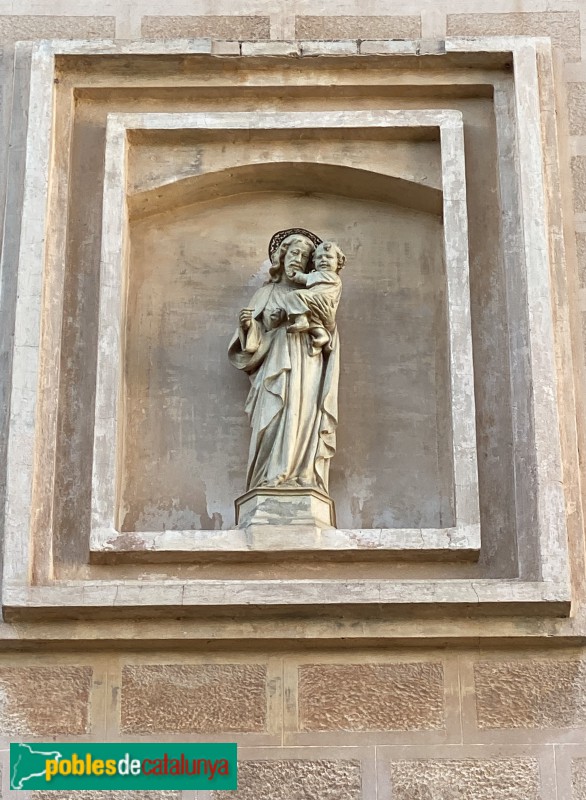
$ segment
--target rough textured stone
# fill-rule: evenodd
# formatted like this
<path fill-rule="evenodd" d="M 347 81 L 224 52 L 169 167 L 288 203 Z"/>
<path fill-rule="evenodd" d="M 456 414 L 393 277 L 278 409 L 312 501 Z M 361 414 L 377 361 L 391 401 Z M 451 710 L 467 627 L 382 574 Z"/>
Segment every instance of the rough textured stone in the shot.
<path fill-rule="evenodd" d="M 55 666 L 0 666 L 0 730 L 3 735 L 79 735 L 89 732 L 89 704 L 92 676 L 92 667 L 59 665 Z"/>
<path fill-rule="evenodd" d="M 536 759 L 526 758 L 505 758 L 486 760 L 465 759 L 459 760 L 402 761 L 392 764 L 391 770 L 393 793 L 393 800 L 458 800 L 521 800 L 537 800 L 541 797 L 539 785 L 539 767 Z"/>
<path fill-rule="evenodd" d="M 443 687 L 443 667 L 437 663 L 399 663 L 391 664 L 308 665 L 299 668 L 299 703 L 300 729 L 313 731 L 336 730 L 362 731 L 371 730 L 406 730 L 439 729 L 444 728 Z"/>
<path fill-rule="evenodd" d="M 505 36 L 518 35 L 551 37 L 553 45 L 561 49 L 567 61 L 580 61 L 580 17 L 578 11 L 549 11 L 545 12 L 494 13 L 450 14 L 447 18 L 447 36 Z"/>
<path fill-rule="evenodd" d="M 586 134 L 586 83 L 567 83 L 568 108 L 569 112 L 570 134 L 575 135 L 582 135 Z"/>
<path fill-rule="evenodd" d="M 60 38 L 70 39 L 79 38 L 113 38 L 115 34 L 115 16 L 84 16 L 22 15 L 0 15 L 0 40 L 5 42 L 26 40 Z"/>
<path fill-rule="evenodd" d="M 579 213 L 586 212 L 586 156 L 576 156 L 571 159 L 571 167 L 573 180 L 574 196 L 574 205 L 575 211 Z"/>
<path fill-rule="evenodd" d="M 245 40 L 268 39 L 270 34 L 269 16 L 239 16 L 235 15 L 219 16 L 194 16 L 144 16 L 142 22 L 142 36 L 150 38 L 191 38 L 208 37 L 222 39 L 240 39 Z"/>
<path fill-rule="evenodd" d="M 78 800 L 110 800 L 114 796 L 116 800 L 178 800 L 181 796 L 181 792 L 177 791 L 116 791 L 114 795 L 112 791 L 84 791 L 76 790 L 74 796 Z M 72 793 L 63 791 L 35 791 L 30 794 L 31 800 L 71 800 Z"/>
<path fill-rule="evenodd" d="M 404 39 L 416 38 L 421 35 L 421 25 L 420 16 L 388 16 L 297 16 L 295 30 L 297 39 L 335 40 L 340 39 Z"/>
<path fill-rule="evenodd" d="M 308 761 L 280 760 L 282 761 L 240 761 L 238 769 L 238 790 L 232 792 L 220 791 L 211 793 L 213 800 L 221 800 L 232 797 L 242 800 L 260 800 L 264 798 L 272 800 L 358 800 L 361 796 L 361 780 L 360 763 L 356 761 L 332 761 L 328 760 Z"/>
<path fill-rule="evenodd" d="M 576 245 L 577 251 L 578 265 L 580 288 L 586 288 L 586 233 L 576 233 Z"/>
<path fill-rule="evenodd" d="M 572 800 L 586 800 L 586 758 L 573 759 L 571 772 L 572 774 Z"/>
<path fill-rule="evenodd" d="M 121 696 L 121 728 L 124 733 L 178 732 L 263 731 L 266 726 L 266 669 L 264 665 L 228 664 L 208 664 L 204 665 L 128 665 L 123 668 Z"/>
<path fill-rule="evenodd" d="M 543 661 L 484 662 L 475 664 L 474 673 L 478 724 L 480 728 L 570 728 L 586 726 L 586 662 L 553 660 Z"/>

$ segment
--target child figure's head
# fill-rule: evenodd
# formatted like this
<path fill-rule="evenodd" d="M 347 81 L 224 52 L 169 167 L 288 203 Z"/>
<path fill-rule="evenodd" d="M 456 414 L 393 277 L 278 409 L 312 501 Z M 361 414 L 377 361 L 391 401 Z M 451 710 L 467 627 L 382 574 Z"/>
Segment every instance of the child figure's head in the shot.
<path fill-rule="evenodd" d="M 346 258 L 342 251 L 336 243 L 332 241 L 324 241 L 316 247 L 314 254 L 314 262 L 316 270 L 325 271 L 332 271 L 339 272 L 344 266 Z"/>

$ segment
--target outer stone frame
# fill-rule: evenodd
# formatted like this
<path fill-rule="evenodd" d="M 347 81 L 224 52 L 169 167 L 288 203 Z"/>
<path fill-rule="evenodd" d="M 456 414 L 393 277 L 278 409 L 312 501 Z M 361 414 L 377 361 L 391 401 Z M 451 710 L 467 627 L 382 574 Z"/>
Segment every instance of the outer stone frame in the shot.
<path fill-rule="evenodd" d="M 516 277 L 518 294 L 508 302 L 524 303 L 528 339 L 520 344 L 528 359 L 513 375 L 518 396 L 530 391 L 528 408 L 515 408 L 515 464 L 520 502 L 516 505 L 525 536 L 533 537 L 539 559 L 538 579 L 420 580 L 269 581 L 95 580 L 58 581 L 50 574 L 43 580 L 33 579 L 33 545 L 50 554 L 50 531 L 38 530 L 34 491 L 50 455 L 42 438 L 43 420 L 39 401 L 52 377 L 41 371 L 42 333 L 43 293 L 55 288 L 49 274 L 45 274 L 45 233 L 48 206 L 56 191 L 50 180 L 53 85 L 56 55 L 212 53 L 210 41 L 125 44 L 56 42 L 39 44 L 33 51 L 24 197 L 20 246 L 9 439 L 3 606 L 7 617 L 14 619 L 50 614 L 54 616 L 127 614 L 174 614 L 253 605 L 266 608 L 301 607 L 409 608 L 411 614 L 433 605 L 435 611 L 517 613 L 556 615 L 568 613 L 570 600 L 567 539 L 558 413 L 550 267 L 551 236 L 559 235 L 559 228 L 550 233 L 546 192 L 556 198 L 555 173 L 543 159 L 544 129 L 556 131 L 550 66 L 538 76 L 537 59 L 550 65 L 549 42 L 522 38 L 447 41 L 444 48 L 452 60 L 468 52 L 511 55 L 515 77 L 515 131 L 500 131 L 517 149 L 521 220 L 506 220 L 505 236 L 511 252 L 524 252 L 524 274 Z M 377 52 L 393 57 L 417 53 L 417 43 L 387 42 Z M 501 186 L 518 180 L 516 176 L 500 174 Z M 321 55 L 321 43 L 315 43 L 310 56 Z M 542 105 L 540 89 L 548 99 Z M 31 529 L 40 540 L 31 541 Z"/>
<path fill-rule="evenodd" d="M 480 523 L 470 309 L 465 165 L 462 114 L 457 111 L 397 111 L 283 112 L 110 114 L 107 123 L 100 290 L 100 314 L 93 460 L 91 553 L 93 558 L 147 551 L 153 561 L 160 555 L 199 553 L 322 551 L 384 551 L 429 556 L 446 551 L 454 557 L 477 557 L 480 547 Z M 452 457 L 455 527 L 445 528 L 349 530 L 332 529 L 301 537 L 294 529 L 273 529 L 254 535 L 239 529 L 218 531 L 155 531 L 119 532 L 116 517 L 123 421 L 123 361 L 127 276 L 127 198 L 128 132 L 215 130 L 333 130 L 342 128 L 403 130 L 412 138 L 437 129 L 440 141 L 443 193 L 444 260 L 446 273 Z"/>

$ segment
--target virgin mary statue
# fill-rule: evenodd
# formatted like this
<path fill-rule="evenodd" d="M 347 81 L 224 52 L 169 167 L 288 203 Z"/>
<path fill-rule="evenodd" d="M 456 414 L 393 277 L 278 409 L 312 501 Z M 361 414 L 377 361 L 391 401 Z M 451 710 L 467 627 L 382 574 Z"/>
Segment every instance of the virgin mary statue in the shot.
<path fill-rule="evenodd" d="M 339 341 L 335 323 L 335 307 L 323 296 L 304 290 L 306 301 L 329 335 L 329 344 L 316 351 L 309 330 L 287 330 L 300 326 L 291 325 L 284 308 L 288 308 L 287 294 L 299 290 L 299 275 L 313 274 L 313 253 L 322 240 L 302 228 L 275 233 L 268 248 L 272 263 L 267 282 L 254 295 L 249 306 L 240 312 L 238 328 L 229 346 L 229 358 L 232 364 L 249 375 L 251 385 L 245 408 L 252 429 L 247 470 L 247 491 L 260 487 L 309 487 L 328 493 L 329 462 L 335 452 L 338 405 Z"/>

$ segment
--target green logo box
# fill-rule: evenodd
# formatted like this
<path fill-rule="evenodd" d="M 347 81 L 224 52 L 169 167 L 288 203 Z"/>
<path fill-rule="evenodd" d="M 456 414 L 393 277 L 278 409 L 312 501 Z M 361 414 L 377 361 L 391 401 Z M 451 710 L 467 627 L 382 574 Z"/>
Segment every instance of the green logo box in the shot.
<path fill-rule="evenodd" d="M 237 745 L 232 743 L 67 743 L 52 742 L 47 744 L 39 743 L 11 743 L 10 748 L 10 788 L 14 790 L 173 790 L 235 790 L 237 786 Z"/>

